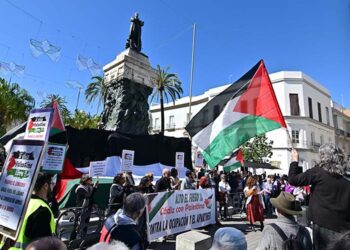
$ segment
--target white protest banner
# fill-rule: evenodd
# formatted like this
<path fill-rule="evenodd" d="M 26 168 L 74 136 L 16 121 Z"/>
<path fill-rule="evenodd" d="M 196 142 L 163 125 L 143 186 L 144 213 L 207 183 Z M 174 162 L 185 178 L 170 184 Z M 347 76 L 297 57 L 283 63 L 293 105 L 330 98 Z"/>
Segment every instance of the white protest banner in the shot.
<path fill-rule="evenodd" d="M 48 143 L 45 149 L 42 165 L 42 170 L 43 172 L 54 173 L 58 173 L 62 172 L 64 162 L 65 158 L 66 149 L 66 145 L 55 144 L 53 143 Z"/>
<path fill-rule="evenodd" d="M 53 109 L 51 108 L 46 108 L 44 109 L 34 109 L 30 112 L 24 137 L 24 139 L 32 140 L 36 140 L 47 141 L 49 136 L 51 125 L 53 114 Z"/>
<path fill-rule="evenodd" d="M 197 151 L 195 155 L 195 166 L 199 168 L 202 168 L 203 166 L 203 157 L 200 151 Z"/>
<path fill-rule="evenodd" d="M 175 165 L 175 167 L 179 169 L 179 168 L 183 168 L 184 166 L 184 152 L 176 152 Z"/>
<path fill-rule="evenodd" d="M 152 241 L 158 238 L 174 234 L 215 223 L 216 219 L 215 214 L 215 193 L 214 189 L 200 189 L 196 190 L 179 190 L 167 192 L 163 192 L 147 195 L 148 199 L 147 198 L 148 205 L 146 206 L 147 216 L 147 221 L 148 229 L 147 227 L 148 240 Z"/>
<path fill-rule="evenodd" d="M 24 140 L 14 140 L 2 170 L 2 173 L 0 179 L 0 233 L 14 239 L 18 236 L 19 230 L 21 226 L 26 208 L 29 202 L 30 196 L 40 169 L 39 164 L 44 145 L 44 141 Z"/>
<path fill-rule="evenodd" d="M 106 161 L 91 161 L 90 163 L 90 167 L 89 176 L 93 177 L 102 176 L 106 176 L 106 170 L 107 164 L 106 166 Z"/>
<path fill-rule="evenodd" d="M 135 151 L 129 150 L 122 150 L 121 169 L 122 172 L 132 172 L 134 163 L 134 157 Z"/>

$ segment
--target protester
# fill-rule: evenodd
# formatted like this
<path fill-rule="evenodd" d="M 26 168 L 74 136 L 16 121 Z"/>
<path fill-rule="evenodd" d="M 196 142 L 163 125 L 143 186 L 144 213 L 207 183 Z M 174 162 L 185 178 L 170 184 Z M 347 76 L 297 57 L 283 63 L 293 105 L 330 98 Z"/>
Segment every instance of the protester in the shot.
<path fill-rule="evenodd" d="M 164 168 L 162 172 L 162 177 L 156 182 L 155 191 L 158 192 L 168 191 L 171 190 L 170 174 L 170 170 L 168 168 Z"/>
<path fill-rule="evenodd" d="M 55 233 L 56 226 L 53 214 L 47 202 L 51 194 L 52 190 L 51 176 L 43 173 L 39 173 L 34 187 L 34 190 L 28 205 L 19 234 L 12 248 L 13 250 L 18 249 L 24 249 L 32 241 L 42 237 L 51 236 Z M 4 243 L 3 241 L 0 245 L 0 250 Z"/>
<path fill-rule="evenodd" d="M 82 238 L 87 232 L 87 230 L 90 219 L 93 203 L 93 198 L 96 191 L 98 187 L 99 183 L 98 181 L 94 184 L 93 185 L 92 179 L 93 178 L 88 175 L 84 175 L 81 177 L 80 184 L 76 189 L 75 191 L 76 195 L 76 206 L 78 207 L 82 207 L 82 209 L 80 213 L 80 217 L 79 221 L 78 232 Z"/>
<path fill-rule="evenodd" d="M 292 150 L 291 157 L 291 162 L 289 172 L 289 180 L 292 185 L 299 186 L 312 185 L 311 194 L 307 215 L 309 220 L 313 221 L 313 236 L 314 246 L 316 250 L 323 249 L 328 249 L 328 244 L 338 238 L 343 233 L 350 230 L 350 179 L 346 177 L 346 172 L 350 170 L 344 154 L 342 150 L 332 143 L 326 143 L 319 148 L 320 160 L 316 166 L 301 174 L 301 168 L 298 168 L 298 154 L 296 150 Z"/>
<path fill-rule="evenodd" d="M 124 243 L 119 241 L 114 241 L 114 240 L 109 243 L 101 242 L 94 245 L 88 248 L 88 250 L 129 250 L 129 249 Z"/>
<path fill-rule="evenodd" d="M 113 183 L 110 188 L 109 202 L 107 215 L 112 215 L 110 214 L 114 213 L 123 206 L 123 203 L 125 191 L 123 187 L 123 185 L 125 182 L 125 178 L 124 178 L 122 173 L 120 173 L 114 177 L 113 182 Z"/>
<path fill-rule="evenodd" d="M 219 183 L 219 187 L 218 198 L 220 206 L 219 208 L 220 214 L 222 219 L 225 220 L 227 219 L 227 204 L 228 196 L 231 190 L 231 188 L 227 181 L 227 179 L 225 174 L 221 174 L 221 180 Z M 222 217 L 222 208 L 224 208 L 224 214 Z"/>
<path fill-rule="evenodd" d="M 273 209 L 270 201 L 272 189 L 272 183 L 271 178 L 269 175 L 266 179 L 266 180 L 263 185 L 263 195 L 265 207 L 266 214 L 269 218 L 270 217 L 273 215 Z"/>
<path fill-rule="evenodd" d="M 210 188 L 210 186 L 208 182 L 208 178 L 206 176 L 202 176 L 199 181 L 199 189 L 205 189 Z"/>
<path fill-rule="evenodd" d="M 153 193 L 154 191 L 152 181 L 149 176 L 145 176 L 141 178 L 138 188 L 139 192 L 141 192 L 143 194 Z"/>
<path fill-rule="evenodd" d="M 93 185 L 92 179 L 93 178 L 88 175 L 84 175 L 81 177 L 80 184 L 76 189 L 75 191 L 76 195 L 76 206 L 79 207 L 89 207 L 91 208 L 93 204 L 93 196 L 96 191 L 98 187 L 99 183 L 98 181 Z"/>
<path fill-rule="evenodd" d="M 255 221 L 260 221 L 261 227 L 261 231 L 263 230 L 264 224 L 263 225 L 264 217 L 264 204 L 263 199 L 260 193 L 260 191 L 257 185 L 257 179 L 251 176 L 249 176 L 246 182 L 246 186 L 244 190 L 244 193 L 247 198 L 246 203 L 246 210 L 247 218 L 251 225 L 251 230 L 255 231 L 254 225 Z"/>
<path fill-rule="evenodd" d="M 46 237 L 40 238 L 34 241 L 28 245 L 25 249 L 26 250 L 67 250 L 67 246 L 59 239 L 56 237 L 48 236 L 50 237 Z"/>
<path fill-rule="evenodd" d="M 212 244 L 212 246 L 209 250 L 246 250 L 247 248 L 247 243 L 244 234 L 239 230 L 235 228 L 231 227 L 224 227 L 219 229 L 215 232 L 215 233 Z"/>
<path fill-rule="evenodd" d="M 125 196 L 127 196 L 137 191 L 135 186 L 135 182 L 132 175 L 132 172 L 126 172 L 125 174 L 124 172 L 124 177 L 125 181 L 124 184 L 124 188 Z"/>
<path fill-rule="evenodd" d="M 306 228 L 298 224 L 295 220 L 294 216 L 303 213 L 299 203 L 292 194 L 286 192 L 282 192 L 277 198 L 271 198 L 271 202 L 273 206 L 277 209 L 278 215 L 278 219 L 274 223 L 266 225 L 262 233 L 261 239 L 257 248 L 257 250 L 284 249 L 291 249 L 286 247 L 286 245 L 291 244 L 297 246 L 297 249 L 302 250 L 307 250 L 312 249 L 312 242 L 309 233 Z M 294 242 L 287 240 L 287 239 L 295 238 Z"/>
<path fill-rule="evenodd" d="M 183 190 L 195 190 L 196 188 L 196 187 L 194 183 L 194 176 L 191 170 L 186 170 L 185 176 L 186 175 L 185 179 L 181 184 L 181 185 L 180 189 Z"/>
<path fill-rule="evenodd" d="M 123 208 L 119 210 L 115 215 L 108 217 L 104 224 L 103 228 L 101 232 L 100 242 L 109 242 L 113 239 L 125 243 L 129 248 L 134 249 L 144 249 L 148 246 L 146 240 L 142 238 L 141 233 L 138 229 L 137 222 L 143 213 L 146 205 L 146 201 L 144 197 L 141 193 L 133 193 L 128 196 L 125 200 Z"/>
<path fill-rule="evenodd" d="M 173 190 L 177 190 L 179 189 L 181 184 L 181 180 L 178 177 L 178 172 L 176 168 L 172 168 L 170 174 L 171 183 L 171 187 Z"/>
<path fill-rule="evenodd" d="M 349 250 L 350 248 L 350 231 L 348 231 L 346 232 L 330 244 L 330 250 Z"/>

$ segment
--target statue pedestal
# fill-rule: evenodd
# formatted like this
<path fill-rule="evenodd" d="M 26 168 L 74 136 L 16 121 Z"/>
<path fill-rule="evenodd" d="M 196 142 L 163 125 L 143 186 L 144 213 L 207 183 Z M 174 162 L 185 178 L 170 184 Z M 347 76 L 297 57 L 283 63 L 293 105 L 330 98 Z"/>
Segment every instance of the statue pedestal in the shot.
<path fill-rule="evenodd" d="M 150 64 L 147 56 L 131 49 L 126 49 L 117 56 L 115 60 L 103 67 L 106 82 L 108 90 L 106 95 L 104 98 L 104 110 L 102 116 L 103 128 L 107 130 L 111 130 L 128 134 L 141 135 L 148 134 L 149 120 L 148 110 L 149 112 L 148 98 L 152 91 L 156 77 L 156 73 Z"/>

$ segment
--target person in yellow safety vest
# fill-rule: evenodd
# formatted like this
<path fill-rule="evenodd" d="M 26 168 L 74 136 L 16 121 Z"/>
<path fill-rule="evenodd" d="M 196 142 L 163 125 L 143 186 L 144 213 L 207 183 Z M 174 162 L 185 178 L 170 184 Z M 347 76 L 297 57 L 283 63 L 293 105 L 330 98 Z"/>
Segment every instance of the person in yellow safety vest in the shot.
<path fill-rule="evenodd" d="M 52 180 L 50 175 L 43 173 L 39 173 L 31 198 L 29 202 L 19 234 L 16 240 L 14 245 L 9 250 L 20 250 L 25 249 L 27 245 L 35 239 L 48 236 L 52 236 L 55 232 L 56 227 L 55 223 L 54 216 L 47 202 L 51 194 L 53 186 Z M 2 245 L 0 245 L 0 249 L 2 249 Z"/>

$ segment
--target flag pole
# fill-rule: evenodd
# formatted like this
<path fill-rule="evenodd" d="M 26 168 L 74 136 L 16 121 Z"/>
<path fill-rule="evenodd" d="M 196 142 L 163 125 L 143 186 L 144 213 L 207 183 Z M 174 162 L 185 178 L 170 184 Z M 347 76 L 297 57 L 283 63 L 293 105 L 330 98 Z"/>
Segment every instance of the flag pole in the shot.
<path fill-rule="evenodd" d="M 188 123 L 190 122 L 192 114 L 191 115 L 192 98 L 192 89 L 193 79 L 194 63 L 195 45 L 196 28 L 196 24 L 194 22 L 193 27 L 193 32 L 192 49 L 192 57 L 191 68 L 190 85 L 190 94 L 189 99 L 190 97 L 189 104 L 189 114 Z"/>
<path fill-rule="evenodd" d="M 295 148 L 293 143 L 292 140 L 291 136 L 287 128 L 286 127 L 286 131 L 285 129 L 287 135 L 287 139 L 290 146 L 291 145 L 292 150 L 296 149 Z"/>

